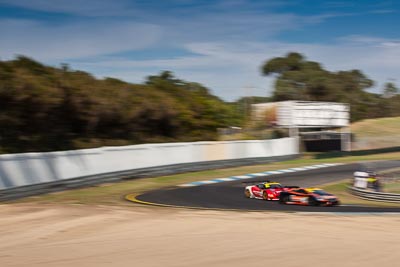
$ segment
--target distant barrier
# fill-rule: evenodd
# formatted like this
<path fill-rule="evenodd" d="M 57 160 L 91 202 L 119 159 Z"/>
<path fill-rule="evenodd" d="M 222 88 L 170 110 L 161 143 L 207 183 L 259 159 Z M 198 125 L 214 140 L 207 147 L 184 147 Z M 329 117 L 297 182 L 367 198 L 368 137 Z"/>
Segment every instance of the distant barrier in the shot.
<path fill-rule="evenodd" d="M 349 187 L 350 191 L 352 194 L 364 199 L 377 201 L 388 202 L 400 202 L 400 194 L 392 193 L 388 193 L 380 192 L 381 186 L 382 181 L 389 181 L 387 175 L 377 175 L 376 173 L 369 171 L 355 171 L 354 174 L 353 185 Z M 386 174 L 388 171 L 390 174 L 390 170 L 386 170 Z"/>
<path fill-rule="evenodd" d="M 354 187 L 349 187 L 351 193 L 361 198 L 369 200 L 387 202 L 396 202 L 400 203 L 400 194 L 391 193 L 377 192 L 363 189 Z"/>
<path fill-rule="evenodd" d="M 298 138 L 284 138 L 280 139 L 221 142 L 201 142 L 183 143 L 149 144 L 115 147 L 104 147 L 92 149 L 39 153 L 29 153 L 0 155 L 0 200 L 15 198 L 47 192 L 56 191 L 123 179 L 163 175 L 216 168 L 262 163 L 296 157 L 299 153 Z"/>

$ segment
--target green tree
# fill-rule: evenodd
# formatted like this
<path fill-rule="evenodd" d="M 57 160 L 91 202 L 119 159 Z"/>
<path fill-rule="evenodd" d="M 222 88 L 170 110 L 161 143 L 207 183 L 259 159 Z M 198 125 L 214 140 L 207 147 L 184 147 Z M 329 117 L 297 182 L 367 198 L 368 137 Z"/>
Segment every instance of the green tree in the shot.
<path fill-rule="evenodd" d="M 295 100 L 316 101 L 328 101 L 349 103 L 351 106 L 353 120 L 357 120 L 365 118 L 372 115 L 371 110 L 367 108 L 379 104 L 379 96 L 364 91 L 373 85 L 373 81 L 368 78 L 360 71 L 356 70 L 333 72 L 326 70 L 318 62 L 308 61 L 300 54 L 291 52 L 284 57 L 274 58 L 268 61 L 263 65 L 262 69 L 263 75 L 276 75 L 275 88 L 272 98 L 273 101 Z M 378 111 L 374 117 L 378 116 Z"/>
<path fill-rule="evenodd" d="M 210 90 L 200 84 L 189 82 L 176 78 L 172 72 L 166 71 L 154 76 L 150 76 L 145 84 L 132 84 L 113 78 L 97 79 L 88 73 L 73 69 L 64 64 L 57 68 L 46 66 L 27 57 L 19 56 L 13 61 L 0 61 L 0 126 L 2 130 L 0 134 L 0 152 L 8 152 L 44 151 L 96 147 L 106 145 L 121 145 L 154 142 L 167 142 L 205 140 L 213 140 L 217 138 L 217 128 L 237 125 L 241 122 L 241 118 L 234 105 L 225 102 L 211 94 Z"/>
<path fill-rule="evenodd" d="M 384 84 L 383 97 L 388 98 L 390 98 L 394 96 L 399 93 L 399 90 L 393 82 L 388 82 Z"/>

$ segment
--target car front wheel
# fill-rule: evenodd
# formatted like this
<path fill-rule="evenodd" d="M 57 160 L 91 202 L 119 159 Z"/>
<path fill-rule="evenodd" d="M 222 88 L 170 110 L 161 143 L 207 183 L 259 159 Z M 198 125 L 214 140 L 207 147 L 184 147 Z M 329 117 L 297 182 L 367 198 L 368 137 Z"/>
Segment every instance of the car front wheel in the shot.
<path fill-rule="evenodd" d="M 289 195 L 282 195 L 284 196 L 280 196 L 279 201 L 280 204 L 287 204 L 287 203 L 289 200 Z"/>
<path fill-rule="evenodd" d="M 318 206 L 319 204 L 317 200 L 313 197 L 309 197 L 308 201 L 308 205 L 313 206 Z"/>

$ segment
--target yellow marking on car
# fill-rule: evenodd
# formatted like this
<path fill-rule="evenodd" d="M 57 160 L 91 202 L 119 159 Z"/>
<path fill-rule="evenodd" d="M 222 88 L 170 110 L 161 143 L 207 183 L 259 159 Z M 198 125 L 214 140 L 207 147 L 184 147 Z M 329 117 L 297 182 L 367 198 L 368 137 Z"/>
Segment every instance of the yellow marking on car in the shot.
<path fill-rule="evenodd" d="M 310 193 L 314 193 L 312 192 L 319 190 L 323 190 L 319 188 L 306 188 L 305 190 Z"/>

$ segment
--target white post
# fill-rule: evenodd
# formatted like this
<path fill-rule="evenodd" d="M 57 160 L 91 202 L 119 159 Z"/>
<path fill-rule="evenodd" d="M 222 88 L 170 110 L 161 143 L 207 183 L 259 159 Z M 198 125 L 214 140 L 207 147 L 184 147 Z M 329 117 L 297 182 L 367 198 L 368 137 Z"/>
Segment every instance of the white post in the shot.
<path fill-rule="evenodd" d="M 298 128 L 296 127 L 290 127 L 289 130 L 289 137 L 298 137 L 299 133 Z"/>
<path fill-rule="evenodd" d="M 350 152 L 351 150 L 351 131 L 350 127 L 345 127 L 340 129 L 341 145 L 341 151 L 346 151 Z"/>
<path fill-rule="evenodd" d="M 348 138 L 347 136 L 348 142 L 348 151 L 350 152 L 352 151 L 351 140 L 351 129 L 349 125 L 348 130 Z"/>
<path fill-rule="evenodd" d="M 344 137 L 345 131 L 344 133 L 344 128 L 342 128 L 344 127 L 340 128 L 340 133 L 341 147 L 341 151 L 346 151 L 345 136 Z"/>

